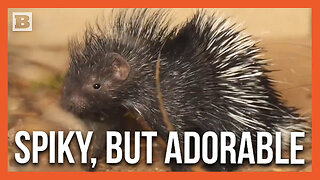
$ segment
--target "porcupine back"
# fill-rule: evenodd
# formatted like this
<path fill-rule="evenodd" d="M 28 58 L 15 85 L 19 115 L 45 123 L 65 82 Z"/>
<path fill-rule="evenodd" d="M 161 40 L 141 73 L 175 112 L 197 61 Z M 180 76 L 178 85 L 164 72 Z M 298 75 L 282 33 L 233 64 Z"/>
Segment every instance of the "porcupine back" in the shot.
<path fill-rule="evenodd" d="M 161 85 L 165 103 L 169 113 L 177 113 L 177 119 L 171 120 L 181 122 L 181 127 L 183 131 L 185 126 L 193 127 L 202 131 L 214 131 L 218 133 L 222 131 L 229 131 L 234 132 L 239 138 L 242 132 L 252 132 L 254 136 L 257 131 L 265 131 L 273 133 L 277 131 L 282 132 L 286 137 L 292 131 L 305 131 L 307 128 L 303 124 L 305 120 L 298 115 L 295 108 L 287 107 L 283 102 L 279 93 L 273 87 L 274 81 L 268 77 L 269 70 L 266 69 L 267 61 L 260 56 L 261 50 L 251 36 L 247 35 L 234 24 L 231 24 L 228 19 L 217 18 L 214 14 L 209 15 L 204 11 L 198 11 L 193 17 L 180 27 L 177 34 L 174 39 L 168 40 L 162 51 L 162 56 L 167 64 L 162 66 Z M 284 141 L 289 140 L 285 137 Z"/>
<path fill-rule="evenodd" d="M 180 27 L 176 35 L 173 39 L 169 39 L 162 49 L 161 72 L 161 89 L 165 105 L 171 121 L 182 136 L 182 132 L 191 130 L 199 132 L 201 134 L 207 131 L 215 131 L 218 135 L 223 131 L 227 131 L 235 133 L 238 142 L 235 148 L 238 150 L 242 132 L 251 132 L 252 136 L 252 140 L 254 151 L 256 148 L 256 132 L 269 132 L 273 134 L 276 132 L 281 132 L 283 136 L 282 141 L 283 147 L 287 148 L 289 144 L 290 132 L 302 131 L 308 134 L 310 130 L 304 118 L 300 116 L 296 112 L 296 108 L 286 106 L 282 100 L 280 94 L 273 87 L 274 81 L 268 77 L 269 70 L 267 70 L 268 62 L 261 57 L 261 50 L 251 36 L 247 35 L 234 24 L 232 24 L 226 19 L 219 18 L 214 15 L 209 15 L 204 11 L 198 11 L 194 16 Z M 232 171 L 239 166 L 227 164 L 225 165 L 209 165 L 205 167 L 211 171 Z"/>

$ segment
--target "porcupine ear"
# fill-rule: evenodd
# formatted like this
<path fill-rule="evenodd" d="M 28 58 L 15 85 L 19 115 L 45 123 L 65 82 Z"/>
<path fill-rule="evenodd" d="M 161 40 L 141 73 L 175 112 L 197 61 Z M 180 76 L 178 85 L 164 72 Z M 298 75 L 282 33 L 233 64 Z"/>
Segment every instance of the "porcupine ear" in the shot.
<path fill-rule="evenodd" d="M 130 72 L 130 66 L 126 59 L 124 57 L 117 53 L 113 53 L 111 54 L 112 58 L 112 65 L 111 63 L 114 78 L 116 78 L 118 80 L 126 80 Z"/>

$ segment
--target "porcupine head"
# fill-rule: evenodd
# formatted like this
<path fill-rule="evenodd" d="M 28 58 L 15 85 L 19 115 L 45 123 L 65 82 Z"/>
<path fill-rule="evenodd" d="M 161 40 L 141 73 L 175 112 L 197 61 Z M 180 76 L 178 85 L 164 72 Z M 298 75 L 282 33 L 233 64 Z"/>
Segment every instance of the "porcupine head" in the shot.
<path fill-rule="evenodd" d="M 99 24 L 87 27 L 84 37 L 80 41 L 76 38 L 72 39 L 69 44 L 70 66 L 66 76 L 61 99 L 61 103 L 63 107 L 81 118 L 91 121 L 95 121 L 106 120 L 110 121 L 109 125 L 114 126 L 120 123 L 119 118 L 129 109 L 136 109 L 138 112 L 137 106 L 148 106 L 148 99 L 147 94 L 156 97 L 154 88 L 154 79 L 155 67 L 150 62 L 157 58 L 161 45 L 169 31 L 165 25 L 165 12 L 159 11 L 152 13 L 147 10 L 132 10 L 129 16 L 127 11 L 123 11 L 112 18 L 112 22 L 105 29 L 101 28 Z M 148 19 L 143 18 L 148 15 Z M 149 101 L 157 101 L 155 99 Z"/>

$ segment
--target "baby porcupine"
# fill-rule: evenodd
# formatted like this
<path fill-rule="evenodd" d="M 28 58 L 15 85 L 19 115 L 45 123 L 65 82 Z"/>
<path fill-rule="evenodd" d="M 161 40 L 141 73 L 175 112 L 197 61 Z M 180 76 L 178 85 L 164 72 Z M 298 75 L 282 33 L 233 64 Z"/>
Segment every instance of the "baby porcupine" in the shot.
<path fill-rule="evenodd" d="M 84 40 L 79 42 L 75 40 L 70 43 L 70 67 L 66 77 L 62 98 L 63 107 L 84 119 L 95 132 L 96 136 L 95 143 L 102 144 L 105 130 L 120 129 L 124 125 L 123 116 L 126 112 L 135 112 L 153 129 L 163 138 L 167 138 L 168 131 L 163 121 L 158 102 L 155 79 L 156 63 L 160 54 L 160 79 L 161 91 L 165 109 L 170 121 L 181 138 L 184 131 L 196 131 L 201 134 L 207 131 L 213 131 L 218 134 L 222 131 L 230 131 L 235 133 L 238 138 L 242 132 L 251 132 L 254 137 L 257 131 L 265 131 L 273 133 L 277 131 L 287 134 L 292 131 L 304 131 L 303 121 L 296 112 L 294 108 L 289 108 L 281 101 L 279 93 L 272 88 L 272 80 L 266 75 L 269 71 L 265 68 L 266 60 L 259 57 L 261 50 L 251 38 L 240 30 L 236 30 L 235 24 L 229 25 L 227 20 L 199 11 L 190 19 L 182 25 L 172 29 L 167 17 L 168 13 L 162 10 L 134 9 L 136 10 L 124 10 L 116 13 L 108 27 L 103 28 L 98 24 L 94 27 L 89 27 L 85 33 Z M 220 171 L 233 170 L 233 166 L 211 165 L 211 170 Z M 102 149 L 100 145 L 93 154 L 98 155 Z M 182 167 L 173 166 L 175 170 L 187 170 Z"/>

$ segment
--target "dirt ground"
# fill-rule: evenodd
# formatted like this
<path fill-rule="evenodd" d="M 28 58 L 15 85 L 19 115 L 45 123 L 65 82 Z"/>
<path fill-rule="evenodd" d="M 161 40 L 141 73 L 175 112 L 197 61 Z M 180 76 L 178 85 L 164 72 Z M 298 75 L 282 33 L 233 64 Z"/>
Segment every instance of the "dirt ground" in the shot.
<path fill-rule="evenodd" d="M 8 159 L 9 171 L 85 171 L 79 164 L 73 165 L 49 165 L 47 152 L 40 154 L 40 163 L 36 165 L 29 164 L 22 166 L 15 163 L 14 153 L 18 151 L 14 143 L 14 135 L 19 130 L 26 130 L 30 132 L 35 130 L 54 131 L 61 130 L 65 131 L 72 130 L 85 130 L 84 126 L 79 119 L 61 109 L 59 103 L 62 81 L 68 65 L 67 36 L 81 32 L 79 29 L 68 29 L 65 33 L 60 35 L 55 29 L 61 29 L 65 23 L 57 22 L 55 26 L 51 24 L 52 30 L 48 30 L 47 34 L 39 31 L 44 25 L 37 23 L 37 15 L 46 12 L 43 10 L 23 9 L 19 11 L 32 11 L 34 18 L 34 34 L 16 34 L 9 29 L 8 56 L 9 85 L 8 108 L 9 117 L 8 122 L 8 149 L 9 155 Z M 255 17 L 259 24 L 259 28 L 254 28 L 254 22 L 247 13 L 254 10 L 234 10 L 226 9 L 226 15 L 240 13 L 239 23 L 248 21 L 248 30 L 261 40 L 260 44 L 266 51 L 263 56 L 270 60 L 270 69 L 276 70 L 269 75 L 277 82 L 275 88 L 281 92 L 283 98 L 288 105 L 299 108 L 298 112 L 311 122 L 312 108 L 312 87 L 311 70 L 312 66 L 311 49 L 311 36 L 309 27 L 302 28 L 301 26 L 308 26 L 309 11 L 296 10 L 295 14 L 304 15 L 304 19 L 295 21 L 297 28 L 293 29 L 290 23 L 282 23 L 288 27 L 281 27 L 281 18 L 267 21 L 267 17 L 261 16 L 267 23 L 263 24 L 259 20 L 259 16 Z M 154 142 L 154 165 L 145 165 L 142 151 L 141 163 L 134 166 L 123 163 L 113 166 L 106 165 L 103 161 L 98 164 L 98 171 L 170 171 L 169 167 L 162 164 L 163 150 L 158 144 Z M 305 166 L 252 166 L 246 165 L 237 171 L 311 171 L 311 139 L 307 138 L 304 145 L 305 149 L 299 156 L 307 161 Z M 84 24 L 82 15 L 92 20 L 94 16 L 90 10 L 85 10 L 83 15 L 78 9 L 73 16 L 80 17 L 76 22 L 79 26 Z M 61 20 L 65 15 L 67 20 L 73 15 L 65 14 L 68 10 L 55 10 L 56 16 Z M 279 34 L 275 34 L 270 25 L 273 21 L 278 24 Z M 183 10 L 179 9 L 176 14 L 191 13 L 190 9 Z M 44 17 L 52 17 L 50 22 L 54 22 L 52 15 L 45 14 Z M 12 11 L 17 11 L 17 9 L 12 9 L 8 12 L 10 17 Z M 76 163 L 79 158 L 74 152 Z M 290 16 L 291 12 L 280 14 Z M 77 151 L 76 146 L 72 145 L 73 150 Z M 295 36 L 291 31 L 297 31 Z M 279 13 L 277 9 L 273 13 Z M 271 15 L 273 10 L 269 10 Z M 263 27 L 267 30 L 262 31 Z"/>

